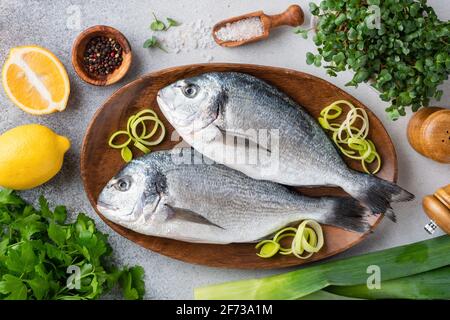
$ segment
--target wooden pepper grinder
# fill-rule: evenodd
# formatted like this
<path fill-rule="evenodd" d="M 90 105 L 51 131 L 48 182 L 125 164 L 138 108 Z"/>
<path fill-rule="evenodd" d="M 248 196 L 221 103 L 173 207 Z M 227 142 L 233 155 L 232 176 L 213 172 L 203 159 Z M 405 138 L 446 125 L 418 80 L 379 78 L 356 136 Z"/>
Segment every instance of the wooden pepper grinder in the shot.
<path fill-rule="evenodd" d="M 415 113 L 408 125 L 407 134 L 409 142 L 414 149 L 419 153 L 438 162 L 445 163 L 450 163 L 450 109 L 435 107 L 426 107 Z"/>
<path fill-rule="evenodd" d="M 430 234 L 434 233 L 438 225 L 443 231 L 450 235 L 450 184 L 446 186 L 437 190 L 433 195 L 429 195 L 424 198 L 422 204 L 424 210 L 431 220 L 425 227 L 425 230 Z"/>

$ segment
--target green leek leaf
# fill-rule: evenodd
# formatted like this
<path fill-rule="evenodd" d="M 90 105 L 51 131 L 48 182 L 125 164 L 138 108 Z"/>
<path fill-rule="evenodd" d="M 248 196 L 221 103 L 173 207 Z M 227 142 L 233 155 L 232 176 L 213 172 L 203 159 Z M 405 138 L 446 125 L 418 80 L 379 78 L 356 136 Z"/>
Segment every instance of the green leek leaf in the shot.
<path fill-rule="evenodd" d="M 194 290 L 195 299 L 298 299 L 331 285 L 336 286 L 351 286 L 365 284 L 369 276 L 367 272 L 369 266 L 376 265 L 381 269 L 381 282 L 417 274 L 450 265 L 450 238 L 446 235 L 441 237 L 363 255 L 321 264 L 291 272 L 259 279 L 239 281 L 198 288 Z"/>
<path fill-rule="evenodd" d="M 367 285 L 347 286 L 333 286 L 323 289 L 329 293 L 352 298 L 369 299 L 450 299 L 450 266 L 445 267 L 418 274 L 388 281 L 382 282 L 379 289 L 369 289 Z"/>

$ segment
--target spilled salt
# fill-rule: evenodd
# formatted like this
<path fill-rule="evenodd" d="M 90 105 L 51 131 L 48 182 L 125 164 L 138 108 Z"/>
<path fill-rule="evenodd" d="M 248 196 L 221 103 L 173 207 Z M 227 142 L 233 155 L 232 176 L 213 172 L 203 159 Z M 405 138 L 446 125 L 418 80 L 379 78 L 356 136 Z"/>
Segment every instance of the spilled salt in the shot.
<path fill-rule="evenodd" d="M 208 20 L 199 19 L 187 23 L 183 23 L 179 26 L 171 28 L 164 33 L 164 38 L 161 39 L 162 46 L 169 51 L 177 54 L 190 52 L 196 50 L 208 50 L 213 49 L 216 45 L 211 36 L 212 28 L 212 21 Z"/>
<path fill-rule="evenodd" d="M 263 25 L 259 17 L 251 17 L 253 18 L 248 18 L 237 21 L 236 22 L 228 23 L 223 27 L 216 31 L 215 34 L 218 39 L 222 41 L 238 41 L 247 40 L 252 38 L 257 37 L 262 35 L 264 31 Z"/>

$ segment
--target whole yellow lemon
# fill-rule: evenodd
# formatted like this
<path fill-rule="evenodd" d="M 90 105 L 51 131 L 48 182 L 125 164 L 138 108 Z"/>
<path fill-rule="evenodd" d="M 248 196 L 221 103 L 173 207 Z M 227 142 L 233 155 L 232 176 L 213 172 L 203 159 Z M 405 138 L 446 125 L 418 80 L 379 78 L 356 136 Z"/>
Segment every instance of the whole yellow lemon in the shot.
<path fill-rule="evenodd" d="M 11 189 L 20 190 L 31 189 L 47 182 L 59 172 L 62 166 L 65 152 L 70 148 L 70 141 L 65 137 L 58 135 L 50 129 L 44 126 L 36 124 L 18 126 L 0 135 L 0 186 Z"/>

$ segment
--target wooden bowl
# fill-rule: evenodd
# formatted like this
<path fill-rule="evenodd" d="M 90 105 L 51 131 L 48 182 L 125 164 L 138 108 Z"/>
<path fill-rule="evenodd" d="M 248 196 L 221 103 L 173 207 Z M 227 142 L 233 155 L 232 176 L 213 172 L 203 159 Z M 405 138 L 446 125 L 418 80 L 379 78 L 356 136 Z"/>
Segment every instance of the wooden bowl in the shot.
<path fill-rule="evenodd" d="M 262 259 L 256 255 L 255 244 L 245 243 L 222 245 L 190 243 L 140 234 L 107 220 L 96 208 L 97 198 L 103 187 L 124 165 L 119 150 L 108 147 L 108 141 L 112 133 L 125 127 L 129 117 L 143 109 L 150 108 L 157 113 L 167 130 L 167 134 L 163 143 L 152 148 L 153 151 L 170 149 L 180 146 L 175 130 L 163 116 L 156 101 L 157 94 L 160 89 L 178 80 L 208 72 L 243 72 L 257 77 L 279 88 L 307 110 L 314 118 L 318 117 L 322 109 L 334 101 L 342 99 L 349 100 L 358 108 L 363 108 L 367 111 L 371 128 L 369 137 L 378 148 L 383 164 L 377 176 L 395 182 L 397 178 L 397 159 L 395 149 L 389 136 L 379 119 L 365 106 L 353 97 L 327 81 L 305 73 L 287 69 L 259 65 L 215 63 L 181 66 L 150 73 L 126 85 L 113 94 L 97 111 L 88 128 L 83 142 L 81 154 L 81 174 L 87 196 L 97 214 L 114 230 L 123 236 L 146 248 L 173 258 L 192 263 L 218 267 L 248 269 L 263 269 L 287 267 L 315 261 L 334 255 L 351 247 L 363 240 L 370 232 L 364 234 L 348 231 L 324 224 L 325 244 L 321 251 L 305 261 L 292 256 L 278 255 L 270 259 Z M 340 188 L 328 187 L 294 189 L 310 196 L 332 195 L 337 196 L 347 196 Z M 361 162 L 345 158 L 346 163 L 353 169 L 362 171 Z M 381 220 L 382 215 L 375 215 L 368 218 L 372 231 Z M 143 154 L 136 151 L 135 156 Z"/>
<path fill-rule="evenodd" d="M 124 35 L 116 29 L 108 26 L 101 25 L 97 25 L 84 30 L 75 40 L 72 49 L 72 64 L 76 72 L 81 79 L 90 84 L 98 86 L 103 86 L 110 85 L 119 81 L 126 74 L 130 67 L 132 60 L 132 52 L 130 44 Z M 122 64 L 110 74 L 103 76 L 91 74 L 85 68 L 83 62 L 83 58 L 86 46 L 91 39 L 98 36 L 102 36 L 115 39 L 119 43 L 122 48 Z"/>
<path fill-rule="evenodd" d="M 415 113 L 408 123 L 407 134 L 409 142 L 414 149 L 419 153 L 435 161 L 443 163 L 450 163 L 450 109 L 448 109 L 437 107 L 426 107 Z"/>

